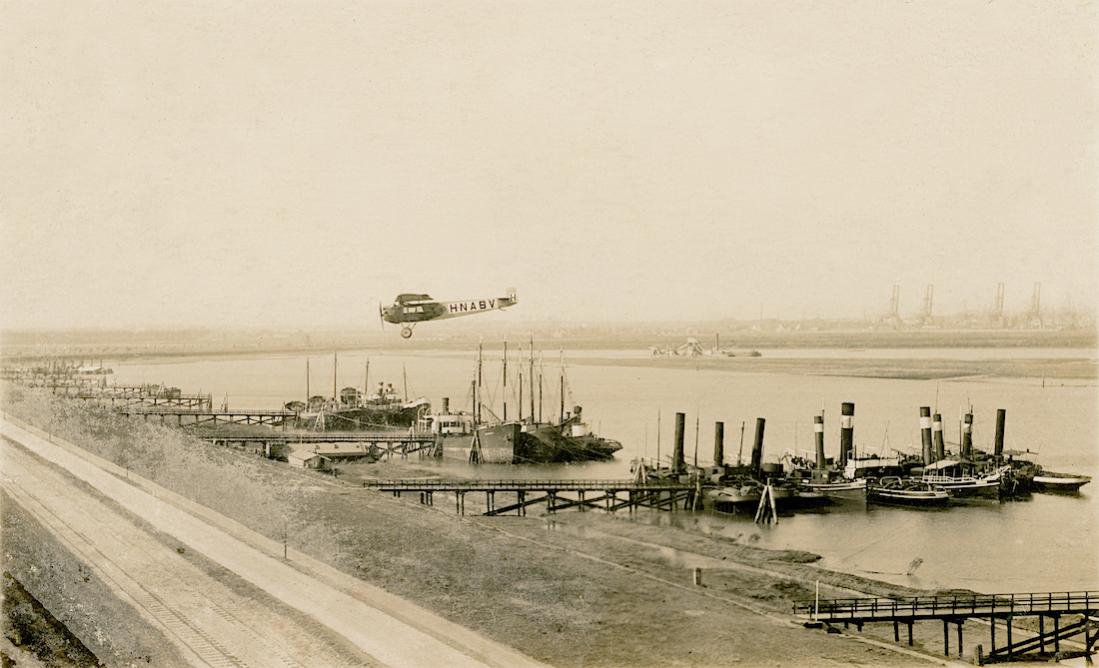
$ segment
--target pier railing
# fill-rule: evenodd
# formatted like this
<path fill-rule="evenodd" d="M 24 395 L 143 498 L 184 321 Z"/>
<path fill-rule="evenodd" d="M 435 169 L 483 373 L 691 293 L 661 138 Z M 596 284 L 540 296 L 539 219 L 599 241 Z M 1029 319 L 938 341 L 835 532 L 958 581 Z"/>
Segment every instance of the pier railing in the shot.
<path fill-rule="evenodd" d="M 511 479 L 469 480 L 409 479 L 398 480 L 371 480 L 362 482 L 364 487 L 386 490 L 441 491 L 505 491 L 528 490 L 551 491 L 579 491 L 602 490 L 634 491 L 645 490 L 657 491 L 670 490 L 688 490 L 696 488 L 694 484 L 669 481 L 653 481 L 641 483 L 632 480 L 616 479 Z"/>
<path fill-rule="evenodd" d="M 1016 614 L 1035 614 L 1047 612 L 1085 612 L 1099 609 L 1099 591 L 1056 592 L 936 596 L 901 598 L 865 598 L 829 599 L 816 605 L 812 602 L 794 604 L 794 613 L 812 616 L 816 609 L 816 619 L 823 621 L 865 621 L 899 619 L 938 618 L 957 616 L 998 616 Z"/>

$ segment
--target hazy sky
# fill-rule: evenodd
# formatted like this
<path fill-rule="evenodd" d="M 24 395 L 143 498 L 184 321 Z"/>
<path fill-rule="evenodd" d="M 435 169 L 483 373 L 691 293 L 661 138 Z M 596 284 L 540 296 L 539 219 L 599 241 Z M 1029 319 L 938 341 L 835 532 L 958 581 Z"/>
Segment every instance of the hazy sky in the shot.
<path fill-rule="evenodd" d="M 1006 282 L 1008 309 L 1024 307 L 1035 281 L 1042 281 L 1044 304 L 1093 304 L 1099 292 L 1096 5 L 1078 2 L 460 2 L 7 2 L 0 4 L 0 244 L 1 320 L 7 327 L 196 324 L 375 325 L 377 302 L 402 291 L 425 291 L 442 298 L 520 291 L 513 318 L 642 319 L 745 317 L 821 315 L 855 315 L 886 310 L 892 283 L 902 284 L 902 311 L 916 311 L 926 283 L 935 283 L 937 311 L 990 306 L 997 281 Z"/>

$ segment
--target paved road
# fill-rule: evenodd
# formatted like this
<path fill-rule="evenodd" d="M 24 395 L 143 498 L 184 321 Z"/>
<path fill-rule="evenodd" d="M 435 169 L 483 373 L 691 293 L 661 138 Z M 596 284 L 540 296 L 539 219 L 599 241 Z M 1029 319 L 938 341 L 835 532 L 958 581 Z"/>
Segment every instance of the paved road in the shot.
<path fill-rule="evenodd" d="M 416 606 L 388 595 L 386 607 L 403 606 L 396 615 L 379 610 L 361 597 L 355 597 L 272 556 L 205 521 L 105 471 L 78 456 L 9 421 L 0 421 L 0 433 L 87 483 L 126 510 L 262 590 L 285 605 L 314 620 L 351 643 L 370 658 L 365 662 L 397 666 L 534 666 L 539 664 L 519 653 L 496 644 L 465 629 L 449 642 L 404 620 L 434 617 Z M 64 486 L 55 479 L 19 485 L 16 492 L 28 497 L 35 488 L 45 490 L 34 500 L 40 503 Z M 256 654 L 222 643 L 242 665 L 272 665 L 280 645 L 271 645 L 270 659 L 253 663 Z M 204 589 L 205 583 L 193 594 L 218 603 L 233 600 L 232 606 L 242 602 L 227 598 L 225 588 Z M 95 525 L 81 523 L 79 518 L 73 518 L 74 528 L 87 538 L 97 531 Z M 304 665 L 327 665 L 318 657 L 298 658 Z M 177 565 L 169 556 L 155 568 L 161 569 Z M 139 568 L 146 554 L 127 563 L 129 568 Z M 5 460 L 17 448 L 4 445 Z M 144 571 L 131 579 L 144 585 Z M 27 462 L 34 458 L 20 457 L 26 475 Z M 197 623 L 202 618 L 180 614 Z M 285 656 L 295 658 L 283 644 Z M 157 580 L 172 580 L 170 573 Z M 265 658 L 262 647 L 257 654 Z"/>

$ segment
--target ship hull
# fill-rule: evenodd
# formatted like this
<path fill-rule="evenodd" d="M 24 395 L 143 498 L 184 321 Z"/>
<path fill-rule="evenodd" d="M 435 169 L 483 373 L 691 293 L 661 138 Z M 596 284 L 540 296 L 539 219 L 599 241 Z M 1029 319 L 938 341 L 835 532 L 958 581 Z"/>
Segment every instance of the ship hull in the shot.
<path fill-rule="evenodd" d="M 519 425 L 514 422 L 478 428 L 475 434 L 447 435 L 440 438 L 441 456 L 445 459 L 470 463 L 511 464 L 516 462 L 516 444 L 518 440 Z"/>
<path fill-rule="evenodd" d="M 341 409 L 323 413 L 323 431 L 372 431 L 381 429 L 406 428 L 414 425 L 420 413 L 420 406 L 411 407 L 383 408 L 362 407 Z M 289 420 L 289 426 L 302 429 L 317 429 L 319 413 L 302 413 Z"/>
<path fill-rule="evenodd" d="M 1047 493 L 1077 493 L 1082 486 L 1090 482 L 1090 478 L 1083 476 L 1054 476 L 1048 475 L 1035 475 L 1031 482 L 1035 491 Z"/>

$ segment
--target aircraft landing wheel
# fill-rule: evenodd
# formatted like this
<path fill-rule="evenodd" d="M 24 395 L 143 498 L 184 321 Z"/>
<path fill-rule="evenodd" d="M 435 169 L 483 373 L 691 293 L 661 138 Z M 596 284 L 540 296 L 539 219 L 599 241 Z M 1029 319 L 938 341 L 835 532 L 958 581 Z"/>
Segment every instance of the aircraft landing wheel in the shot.
<path fill-rule="evenodd" d="M 408 339 L 412 337 L 413 331 L 411 327 L 403 327 L 401 330 L 401 334 L 402 338 Z"/>

